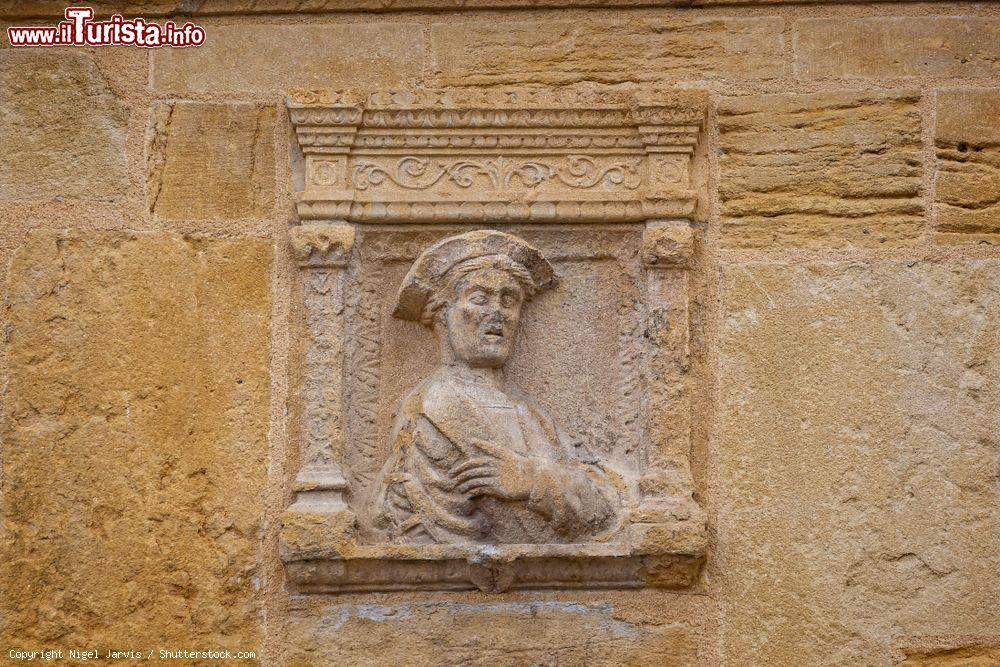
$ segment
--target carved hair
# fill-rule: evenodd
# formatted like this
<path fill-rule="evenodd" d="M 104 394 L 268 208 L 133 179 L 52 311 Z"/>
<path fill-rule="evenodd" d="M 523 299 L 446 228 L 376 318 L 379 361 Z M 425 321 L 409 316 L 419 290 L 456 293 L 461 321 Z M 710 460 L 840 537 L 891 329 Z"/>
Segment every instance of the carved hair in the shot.
<path fill-rule="evenodd" d="M 504 271 L 511 275 L 522 289 L 526 300 L 531 298 L 536 291 L 535 284 L 530 272 L 525 266 L 505 255 L 485 255 L 465 260 L 451 267 L 441 280 L 440 285 L 431 298 L 428 299 L 421 315 L 421 322 L 427 326 L 433 326 L 435 319 L 445 305 L 449 303 L 456 295 L 456 289 L 462 278 L 476 271 L 484 269 L 496 269 Z"/>

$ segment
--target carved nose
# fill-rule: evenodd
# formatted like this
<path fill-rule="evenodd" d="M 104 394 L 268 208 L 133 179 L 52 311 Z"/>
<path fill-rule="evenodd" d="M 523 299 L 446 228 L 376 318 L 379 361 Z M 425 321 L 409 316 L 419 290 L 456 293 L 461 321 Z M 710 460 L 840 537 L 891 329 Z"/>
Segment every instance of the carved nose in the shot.
<path fill-rule="evenodd" d="M 501 308 L 498 305 L 494 304 L 490 306 L 486 319 L 486 324 L 504 324 L 508 320 L 507 316 Z"/>

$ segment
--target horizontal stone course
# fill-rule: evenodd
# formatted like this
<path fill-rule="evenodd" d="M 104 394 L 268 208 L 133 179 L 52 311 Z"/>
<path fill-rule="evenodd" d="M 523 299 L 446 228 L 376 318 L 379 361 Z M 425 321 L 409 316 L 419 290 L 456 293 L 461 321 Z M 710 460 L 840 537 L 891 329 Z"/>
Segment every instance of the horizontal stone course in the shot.
<path fill-rule="evenodd" d="M 287 667 L 394 664 L 416 667 L 458 667 L 462 666 L 509 667 L 524 665 L 572 665 L 658 667 L 664 666 L 693 667 L 703 663 L 707 652 L 699 618 L 670 609 L 670 600 L 650 603 L 659 614 L 656 624 L 630 622 L 609 602 L 593 604 L 552 600 L 514 602 L 497 599 L 480 603 L 437 601 L 396 604 L 324 604 L 322 599 L 296 601 L 289 613 L 283 645 Z"/>
<path fill-rule="evenodd" d="M 370 90 L 412 84 L 420 72 L 423 53 L 423 30 L 417 25 L 393 23 L 355 23 L 316 25 L 260 24 L 208 26 L 206 43 L 196 48 L 178 49 L 155 49 L 151 55 L 151 80 L 153 89 L 160 93 L 268 93 L 282 98 L 293 87 L 358 87 Z"/>
<path fill-rule="evenodd" d="M 630 81 L 695 81 L 729 79 L 769 79 L 789 74 L 789 60 L 785 52 L 782 20 L 778 18 L 668 18 L 656 19 L 635 17 L 628 21 L 588 18 L 577 21 L 522 21 L 493 24 L 482 22 L 455 22 L 434 24 L 430 34 L 436 72 L 435 83 L 442 85 L 476 85 L 516 83 L 563 84 L 584 81 L 615 83 Z"/>
<path fill-rule="evenodd" d="M 833 92 L 797 95 L 765 95 L 723 99 L 719 106 L 718 122 L 721 148 L 719 195 L 722 204 L 723 240 L 726 245 L 742 247 L 905 244 L 913 241 L 921 234 L 923 205 L 919 196 L 922 170 L 919 101 L 917 92 Z"/>
<path fill-rule="evenodd" d="M 178 13 L 187 15 L 291 13 L 308 14 L 312 13 L 372 11 L 383 12 L 422 10 L 528 9 L 543 7 L 615 8 L 650 7 L 650 0 L 314 0 L 306 4 L 298 0 L 202 0 L 195 6 L 187 0 L 144 0 L 138 3 L 129 3 L 135 13 L 147 16 L 158 16 Z M 769 6 L 785 4 L 829 5 L 842 4 L 844 0 L 662 0 L 656 5 L 689 8 L 693 6 L 760 5 Z M 62 6 L 43 0 L 0 0 L 0 16 L 62 16 Z M 101 15 L 122 11 L 120 2 L 102 2 L 88 3 Z M 883 3 L 912 3 L 918 0 L 879 0 Z"/>
<path fill-rule="evenodd" d="M 950 242 L 983 242 L 1000 244 L 1000 89 L 943 90 L 937 93 L 935 142 L 937 150 L 937 168 L 935 194 L 937 229 L 942 235 L 939 239 Z"/>
<path fill-rule="evenodd" d="M 966 16 L 929 16 L 925 17 L 883 17 L 847 20 L 840 18 L 803 19 L 793 24 L 793 40 L 797 76 L 806 80 L 821 77 L 860 77 L 871 78 L 928 76 L 933 77 L 986 77 L 998 75 L 997 64 L 1000 59 L 1000 19 L 982 18 Z"/>

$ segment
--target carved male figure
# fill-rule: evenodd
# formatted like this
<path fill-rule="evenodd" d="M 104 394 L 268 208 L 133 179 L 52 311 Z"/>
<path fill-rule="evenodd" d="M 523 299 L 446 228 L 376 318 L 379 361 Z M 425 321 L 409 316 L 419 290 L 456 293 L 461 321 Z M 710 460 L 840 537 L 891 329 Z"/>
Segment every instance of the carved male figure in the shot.
<path fill-rule="evenodd" d="M 395 543 L 540 543 L 598 539 L 618 527 L 620 503 L 611 477 L 598 466 L 586 465 L 573 457 L 564 437 L 544 410 L 505 376 L 504 367 L 514 345 L 523 305 L 536 293 L 555 285 L 554 269 L 538 250 L 516 236 L 493 231 L 476 231 L 448 238 L 426 249 L 416 261 L 401 286 L 394 315 L 430 326 L 438 338 L 441 358 L 439 366 L 400 402 L 390 437 L 390 453 L 379 477 L 374 510 L 375 519 Z"/>

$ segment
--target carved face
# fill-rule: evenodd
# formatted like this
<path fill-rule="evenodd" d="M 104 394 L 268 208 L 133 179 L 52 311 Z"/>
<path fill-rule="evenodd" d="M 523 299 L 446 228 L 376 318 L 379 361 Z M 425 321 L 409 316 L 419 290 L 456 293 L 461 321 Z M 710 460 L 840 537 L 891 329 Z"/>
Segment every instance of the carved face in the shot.
<path fill-rule="evenodd" d="M 447 309 L 445 321 L 449 343 L 457 358 L 474 367 L 498 368 L 505 363 L 512 349 L 516 336 L 524 295 L 522 288 L 508 272 L 494 268 L 484 268 L 472 272 L 462 277 L 455 286 L 455 295 Z"/>

